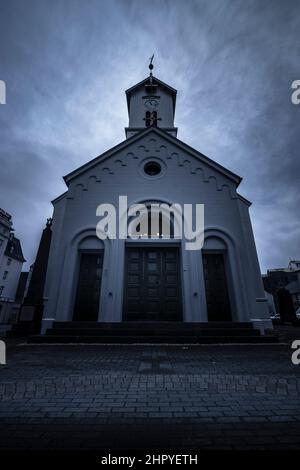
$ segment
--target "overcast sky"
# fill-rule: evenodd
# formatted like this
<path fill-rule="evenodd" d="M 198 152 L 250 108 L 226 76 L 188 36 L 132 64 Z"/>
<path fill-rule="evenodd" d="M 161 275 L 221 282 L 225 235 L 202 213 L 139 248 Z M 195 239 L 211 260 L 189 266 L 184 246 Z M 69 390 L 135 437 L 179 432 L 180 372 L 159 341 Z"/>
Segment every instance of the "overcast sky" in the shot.
<path fill-rule="evenodd" d="M 30 264 L 34 259 L 42 228 L 52 212 L 51 200 L 66 190 L 61 177 L 124 139 L 124 128 L 128 123 L 124 91 L 148 75 L 148 58 L 155 52 L 155 75 L 178 90 L 176 117 L 179 138 L 244 178 L 238 192 L 252 201 L 251 214 L 262 272 L 271 267 L 286 266 L 290 257 L 300 259 L 300 107 L 291 103 L 291 83 L 300 77 L 300 2 L 296 0 L 146 0 L 0 0 L 0 79 L 5 80 L 7 88 L 7 105 L 0 105 L 0 207 L 12 214 L 17 236 L 21 239 L 25 257 Z"/>

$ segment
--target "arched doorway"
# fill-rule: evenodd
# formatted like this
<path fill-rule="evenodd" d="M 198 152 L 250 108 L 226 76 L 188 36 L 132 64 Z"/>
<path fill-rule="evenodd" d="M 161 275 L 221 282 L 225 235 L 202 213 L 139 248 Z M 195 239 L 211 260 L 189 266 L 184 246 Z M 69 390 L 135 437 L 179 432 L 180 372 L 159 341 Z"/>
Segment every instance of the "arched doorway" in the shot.
<path fill-rule="evenodd" d="M 174 214 L 170 214 L 169 218 L 165 217 L 165 211 L 156 207 L 156 216 L 151 218 L 150 209 L 150 203 L 146 203 L 147 211 L 136 227 L 135 231 L 141 234 L 134 239 L 125 244 L 124 298 L 123 303 L 123 320 L 128 321 L 182 321 L 181 275 L 180 256 L 180 243 L 176 241 L 176 235 L 174 231 Z M 127 223 L 131 224 L 130 218 Z M 155 202 L 151 204 L 160 204 Z"/>
<path fill-rule="evenodd" d="M 104 253 L 103 244 L 97 237 L 87 237 L 79 243 L 78 252 L 79 262 L 78 275 L 73 316 L 73 321 L 98 321 L 100 299 L 103 263 Z"/>
<path fill-rule="evenodd" d="M 205 287 L 205 291 L 207 310 L 207 315 L 208 321 L 232 321 L 232 311 L 230 299 L 229 271 L 228 266 L 228 258 L 227 247 L 224 241 L 217 237 L 211 237 L 206 239 L 202 252 L 203 267 Z"/>

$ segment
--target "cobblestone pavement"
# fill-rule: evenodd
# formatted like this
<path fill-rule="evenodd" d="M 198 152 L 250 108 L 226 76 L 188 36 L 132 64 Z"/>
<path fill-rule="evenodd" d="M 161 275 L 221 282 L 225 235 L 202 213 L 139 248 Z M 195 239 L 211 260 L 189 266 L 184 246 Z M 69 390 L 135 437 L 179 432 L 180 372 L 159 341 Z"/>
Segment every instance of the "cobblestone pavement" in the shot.
<path fill-rule="evenodd" d="M 300 367 L 292 364 L 290 347 L 286 345 L 224 346 L 63 346 L 37 346 L 19 345 L 11 341 L 8 345 L 7 365 L 0 368 L 0 449 L 142 449 L 182 449 L 300 449 Z"/>

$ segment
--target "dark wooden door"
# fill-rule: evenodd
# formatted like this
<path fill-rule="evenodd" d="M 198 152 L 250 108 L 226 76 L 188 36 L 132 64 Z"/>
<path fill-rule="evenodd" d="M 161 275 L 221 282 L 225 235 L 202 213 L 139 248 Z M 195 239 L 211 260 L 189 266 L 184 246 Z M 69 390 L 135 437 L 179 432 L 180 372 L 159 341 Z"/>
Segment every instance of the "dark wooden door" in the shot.
<path fill-rule="evenodd" d="M 181 290 L 179 252 L 178 248 L 167 248 L 159 247 L 155 248 L 141 247 L 134 247 L 126 249 L 124 294 L 124 320 L 147 321 L 165 321 L 182 320 Z"/>
<path fill-rule="evenodd" d="M 208 317 L 208 321 L 231 321 L 231 314 L 227 283 L 224 258 L 224 254 L 204 253 L 203 256 L 203 264 L 205 284 L 206 297 Z"/>
<path fill-rule="evenodd" d="M 81 255 L 78 281 L 77 288 L 74 311 L 73 320 L 84 321 L 97 321 L 98 317 L 102 273 L 103 257 L 103 251 L 95 253 L 82 253 Z"/>

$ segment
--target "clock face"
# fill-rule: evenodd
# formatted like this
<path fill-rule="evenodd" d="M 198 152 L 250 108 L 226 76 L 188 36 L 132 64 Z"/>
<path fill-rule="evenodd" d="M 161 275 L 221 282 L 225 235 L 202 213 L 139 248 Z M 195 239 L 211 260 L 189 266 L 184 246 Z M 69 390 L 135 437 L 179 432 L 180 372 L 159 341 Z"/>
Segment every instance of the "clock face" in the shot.
<path fill-rule="evenodd" d="M 146 108 L 150 111 L 155 111 L 158 107 L 158 102 L 157 100 L 153 98 L 150 98 L 146 100 L 145 103 L 144 102 Z"/>

